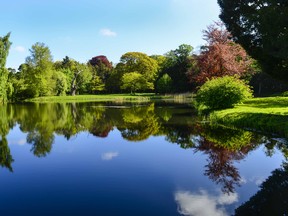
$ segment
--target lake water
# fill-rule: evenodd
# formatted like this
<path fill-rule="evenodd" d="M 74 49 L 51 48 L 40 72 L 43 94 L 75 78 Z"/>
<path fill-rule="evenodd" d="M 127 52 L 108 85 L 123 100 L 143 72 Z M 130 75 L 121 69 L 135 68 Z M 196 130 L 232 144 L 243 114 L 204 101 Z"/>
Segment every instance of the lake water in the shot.
<path fill-rule="evenodd" d="M 288 150 L 287 140 L 277 137 L 271 137 L 246 131 L 232 129 L 205 124 L 196 116 L 192 108 L 186 105 L 165 103 L 157 104 L 152 103 L 144 104 L 80 103 L 60 104 L 19 104 L 0 107 L 0 160 L 1 166 L 0 183 L 0 215 L 8 216 L 17 215 L 41 216 L 48 215 L 172 215 L 220 216 L 231 215 L 288 215 L 288 177 L 286 169 Z"/>

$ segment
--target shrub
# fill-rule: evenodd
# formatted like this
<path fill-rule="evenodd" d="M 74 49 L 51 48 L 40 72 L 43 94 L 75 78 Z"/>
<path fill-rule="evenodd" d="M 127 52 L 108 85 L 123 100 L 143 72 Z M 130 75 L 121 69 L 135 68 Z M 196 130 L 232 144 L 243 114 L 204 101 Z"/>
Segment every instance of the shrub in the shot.
<path fill-rule="evenodd" d="M 225 77 L 215 78 L 206 82 L 205 84 L 201 86 L 197 93 L 196 100 L 199 108 L 204 106 L 209 109 L 213 110 L 229 108 L 234 106 L 234 105 L 252 97 L 252 91 L 247 84 L 233 76 L 223 76 Z"/>

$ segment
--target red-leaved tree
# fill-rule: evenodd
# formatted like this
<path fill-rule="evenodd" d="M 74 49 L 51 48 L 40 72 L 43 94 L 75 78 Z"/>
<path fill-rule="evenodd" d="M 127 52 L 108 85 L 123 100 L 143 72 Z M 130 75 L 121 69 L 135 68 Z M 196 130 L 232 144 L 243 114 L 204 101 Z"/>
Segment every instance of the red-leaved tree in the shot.
<path fill-rule="evenodd" d="M 201 85 L 211 78 L 216 77 L 221 77 L 227 75 L 238 75 L 239 77 L 243 77 L 247 76 L 247 74 L 252 72 L 251 65 L 253 61 L 242 47 L 231 40 L 231 34 L 224 28 L 223 24 L 219 22 L 215 22 L 215 24 L 208 26 L 207 30 L 203 30 L 203 37 L 207 44 L 206 46 L 203 46 L 200 55 L 196 59 L 198 65 L 188 72 L 187 73 L 190 82 L 195 82 Z"/>

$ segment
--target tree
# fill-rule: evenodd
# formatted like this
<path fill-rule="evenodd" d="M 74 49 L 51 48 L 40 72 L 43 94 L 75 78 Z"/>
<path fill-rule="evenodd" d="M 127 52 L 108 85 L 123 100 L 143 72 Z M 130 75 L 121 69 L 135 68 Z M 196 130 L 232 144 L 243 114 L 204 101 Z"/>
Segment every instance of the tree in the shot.
<path fill-rule="evenodd" d="M 153 89 L 153 84 L 147 81 L 147 79 L 145 79 L 144 75 L 141 74 L 136 72 L 131 72 L 129 73 L 125 73 L 122 78 L 121 80 L 122 82 L 121 89 L 128 90 L 132 93 L 136 93 L 135 92 L 140 90 L 142 91 L 149 90 Z"/>
<path fill-rule="evenodd" d="M 54 65 L 59 70 L 66 75 L 67 79 L 67 83 L 71 86 L 68 89 L 70 95 L 75 95 L 77 91 L 83 92 L 87 92 L 87 87 L 91 80 L 92 75 L 88 65 L 86 64 L 80 63 L 66 56 L 62 61 L 61 63 L 56 63 L 58 64 Z"/>
<path fill-rule="evenodd" d="M 288 76 L 288 15 L 288 2 L 281 0 L 257 0 L 242 1 L 218 0 L 221 10 L 220 18 L 225 24 L 227 28 L 232 34 L 235 41 L 243 46 L 246 51 L 262 65 L 262 69 L 269 74 L 279 78 L 284 78 L 287 82 Z"/>
<path fill-rule="evenodd" d="M 31 55 L 26 58 L 26 63 L 25 68 L 22 68 L 22 73 L 24 73 L 24 79 L 28 87 L 30 94 L 29 96 L 34 97 L 52 95 L 54 92 L 55 87 L 55 83 L 52 78 L 54 73 L 53 66 L 53 61 L 51 53 L 49 47 L 42 43 L 37 42 L 37 43 L 31 46 L 33 47 L 29 50 Z"/>
<path fill-rule="evenodd" d="M 201 85 L 209 79 L 216 77 L 221 77 L 227 75 L 231 76 L 236 75 L 243 77 L 248 76 L 245 74 L 251 73 L 252 60 L 247 54 L 245 50 L 238 44 L 234 43 L 231 39 L 231 35 L 224 27 L 222 23 L 216 23 L 213 25 L 208 26 L 207 30 L 203 30 L 203 35 L 204 39 L 207 43 L 207 45 L 202 47 L 201 53 L 197 58 L 197 67 L 192 68 L 187 74 L 191 82 L 195 82 Z"/>
<path fill-rule="evenodd" d="M 0 37 L 0 104 L 3 103 L 7 100 L 7 88 L 8 72 L 6 68 L 5 68 L 7 56 L 8 56 L 9 51 L 11 44 L 10 40 L 9 42 L 10 34 L 9 32 L 6 36 L 2 37 Z"/>
<path fill-rule="evenodd" d="M 94 91 L 102 91 L 106 90 L 107 82 L 107 81 L 111 75 L 113 70 L 113 66 L 112 65 L 109 61 L 106 56 L 101 55 L 99 56 L 93 57 L 93 58 L 89 60 L 89 65 L 91 65 L 92 77 L 91 83 L 91 87 L 90 88 Z"/>
<path fill-rule="evenodd" d="M 192 46 L 185 44 L 181 44 L 177 49 L 169 51 L 169 52 L 165 54 L 166 58 L 166 60 L 164 63 L 163 69 L 161 73 L 160 72 L 160 77 L 166 73 L 167 74 L 171 77 L 172 81 L 172 88 L 174 92 L 183 92 L 191 90 L 191 86 L 189 82 L 188 78 L 186 74 L 189 71 L 193 64 L 193 58 L 192 54 L 193 48 Z"/>
<path fill-rule="evenodd" d="M 167 93 L 171 92 L 172 88 L 172 81 L 171 77 L 167 74 L 165 73 L 164 75 L 157 80 L 156 85 L 157 92 L 162 93 Z"/>
<path fill-rule="evenodd" d="M 135 72 L 142 75 L 145 80 L 149 83 L 149 86 L 154 86 L 153 84 L 157 76 L 158 68 L 158 66 L 157 61 L 143 53 L 139 52 L 129 52 L 121 56 L 120 62 L 118 67 L 115 68 L 119 71 L 120 71 L 120 74 Z"/>

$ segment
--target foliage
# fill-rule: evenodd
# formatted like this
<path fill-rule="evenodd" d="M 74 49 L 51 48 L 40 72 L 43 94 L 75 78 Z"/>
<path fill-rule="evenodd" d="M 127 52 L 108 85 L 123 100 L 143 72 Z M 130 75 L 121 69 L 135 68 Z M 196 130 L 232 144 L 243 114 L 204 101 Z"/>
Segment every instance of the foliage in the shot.
<path fill-rule="evenodd" d="M 107 82 L 112 73 L 113 69 L 112 63 L 110 62 L 109 61 L 106 56 L 101 55 L 99 56 L 93 57 L 93 58 L 89 60 L 89 64 L 91 67 L 92 76 L 91 85 L 90 89 L 91 87 L 92 92 L 97 92 L 106 91 L 108 83 Z"/>
<path fill-rule="evenodd" d="M 201 86 L 197 93 L 196 99 L 198 104 L 203 106 L 203 105 L 213 110 L 229 108 L 234 106 L 235 104 L 243 102 L 243 101 L 252 97 L 252 93 L 248 85 L 247 85 L 242 81 L 234 77 L 229 76 L 225 76 L 220 78 L 215 78 L 206 82 L 205 84 Z"/>
<path fill-rule="evenodd" d="M 92 76 L 91 71 L 88 65 L 78 62 L 66 56 L 62 61 L 59 66 L 61 71 L 66 75 L 68 84 L 69 86 L 68 90 L 70 94 L 70 95 L 74 95 L 78 92 L 80 92 L 84 93 L 88 92 L 88 88 L 87 90 L 88 85 L 91 81 Z"/>
<path fill-rule="evenodd" d="M 129 73 L 125 73 L 123 76 L 121 81 L 122 81 L 121 89 L 128 90 L 132 93 L 134 93 L 140 90 L 141 91 L 143 91 L 153 89 L 153 84 L 147 81 L 147 79 L 145 79 L 144 75 L 141 74 L 137 72 L 131 72 Z"/>
<path fill-rule="evenodd" d="M 191 90 L 191 86 L 189 82 L 188 78 L 186 74 L 191 68 L 195 62 L 192 56 L 193 47 L 189 45 L 185 44 L 181 44 L 177 49 L 169 51 L 169 52 L 165 54 L 166 59 L 165 60 L 162 67 L 163 68 L 160 74 L 160 77 L 165 74 L 165 73 L 169 75 L 172 80 L 172 90 L 175 92 L 185 92 Z"/>
<path fill-rule="evenodd" d="M 11 44 L 10 40 L 9 42 L 10 34 L 9 32 L 6 36 L 2 37 L 0 37 L 0 104 L 5 103 L 7 99 L 7 88 L 8 72 L 6 68 L 5 67 L 6 61 L 9 51 Z"/>
<path fill-rule="evenodd" d="M 59 71 L 56 71 L 53 76 L 53 79 L 56 80 L 55 92 L 57 96 L 58 96 L 62 95 L 60 96 L 66 95 L 66 93 L 68 89 L 68 87 L 67 78 L 65 74 Z"/>
<path fill-rule="evenodd" d="M 221 10 L 220 18 L 225 24 L 227 28 L 232 34 L 235 41 L 243 46 L 246 51 L 262 65 L 263 70 L 267 73 L 279 78 L 284 78 L 287 82 L 288 76 L 288 18 L 287 14 L 288 12 L 288 2 L 281 0 L 263 0 L 259 1 L 254 0 L 244 1 L 218 0 Z"/>
<path fill-rule="evenodd" d="M 27 86 L 27 91 L 30 94 L 26 97 L 34 97 L 50 95 L 54 94 L 55 87 L 55 83 L 52 78 L 54 73 L 53 68 L 53 62 L 51 53 L 49 48 L 43 43 L 39 43 L 34 44 L 30 50 L 30 55 L 26 59 L 26 64 L 21 67 L 21 73 L 23 73 L 22 77 L 24 77 L 25 83 Z"/>
<path fill-rule="evenodd" d="M 250 200 L 244 203 L 235 210 L 235 216 L 242 215 L 283 215 L 287 214 L 288 210 L 287 202 L 288 198 L 288 170 L 287 163 L 284 163 L 283 167 L 273 171 L 271 176 L 268 177 L 260 186 L 260 190 L 254 195 L 250 199 Z"/>
<path fill-rule="evenodd" d="M 157 80 L 156 84 L 156 88 L 158 93 L 167 93 L 171 92 L 172 88 L 172 81 L 171 77 L 167 74 L 164 74 L 161 78 Z"/>
<path fill-rule="evenodd" d="M 197 67 L 192 68 L 192 70 L 187 73 L 191 82 L 196 82 L 199 84 L 203 84 L 209 79 L 216 77 L 221 77 L 227 75 L 231 76 L 236 75 L 240 77 L 244 77 L 248 74 L 252 72 L 252 60 L 247 54 L 245 50 L 238 44 L 234 43 L 231 39 L 231 34 L 224 28 L 222 23 L 216 23 L 213 25 L 208 26 L 207 30 L 203 30 L 203 35 L 204 39 L 207 43 L 207 45 L 202 47 L 201 53 L 197 58 Z"/>

